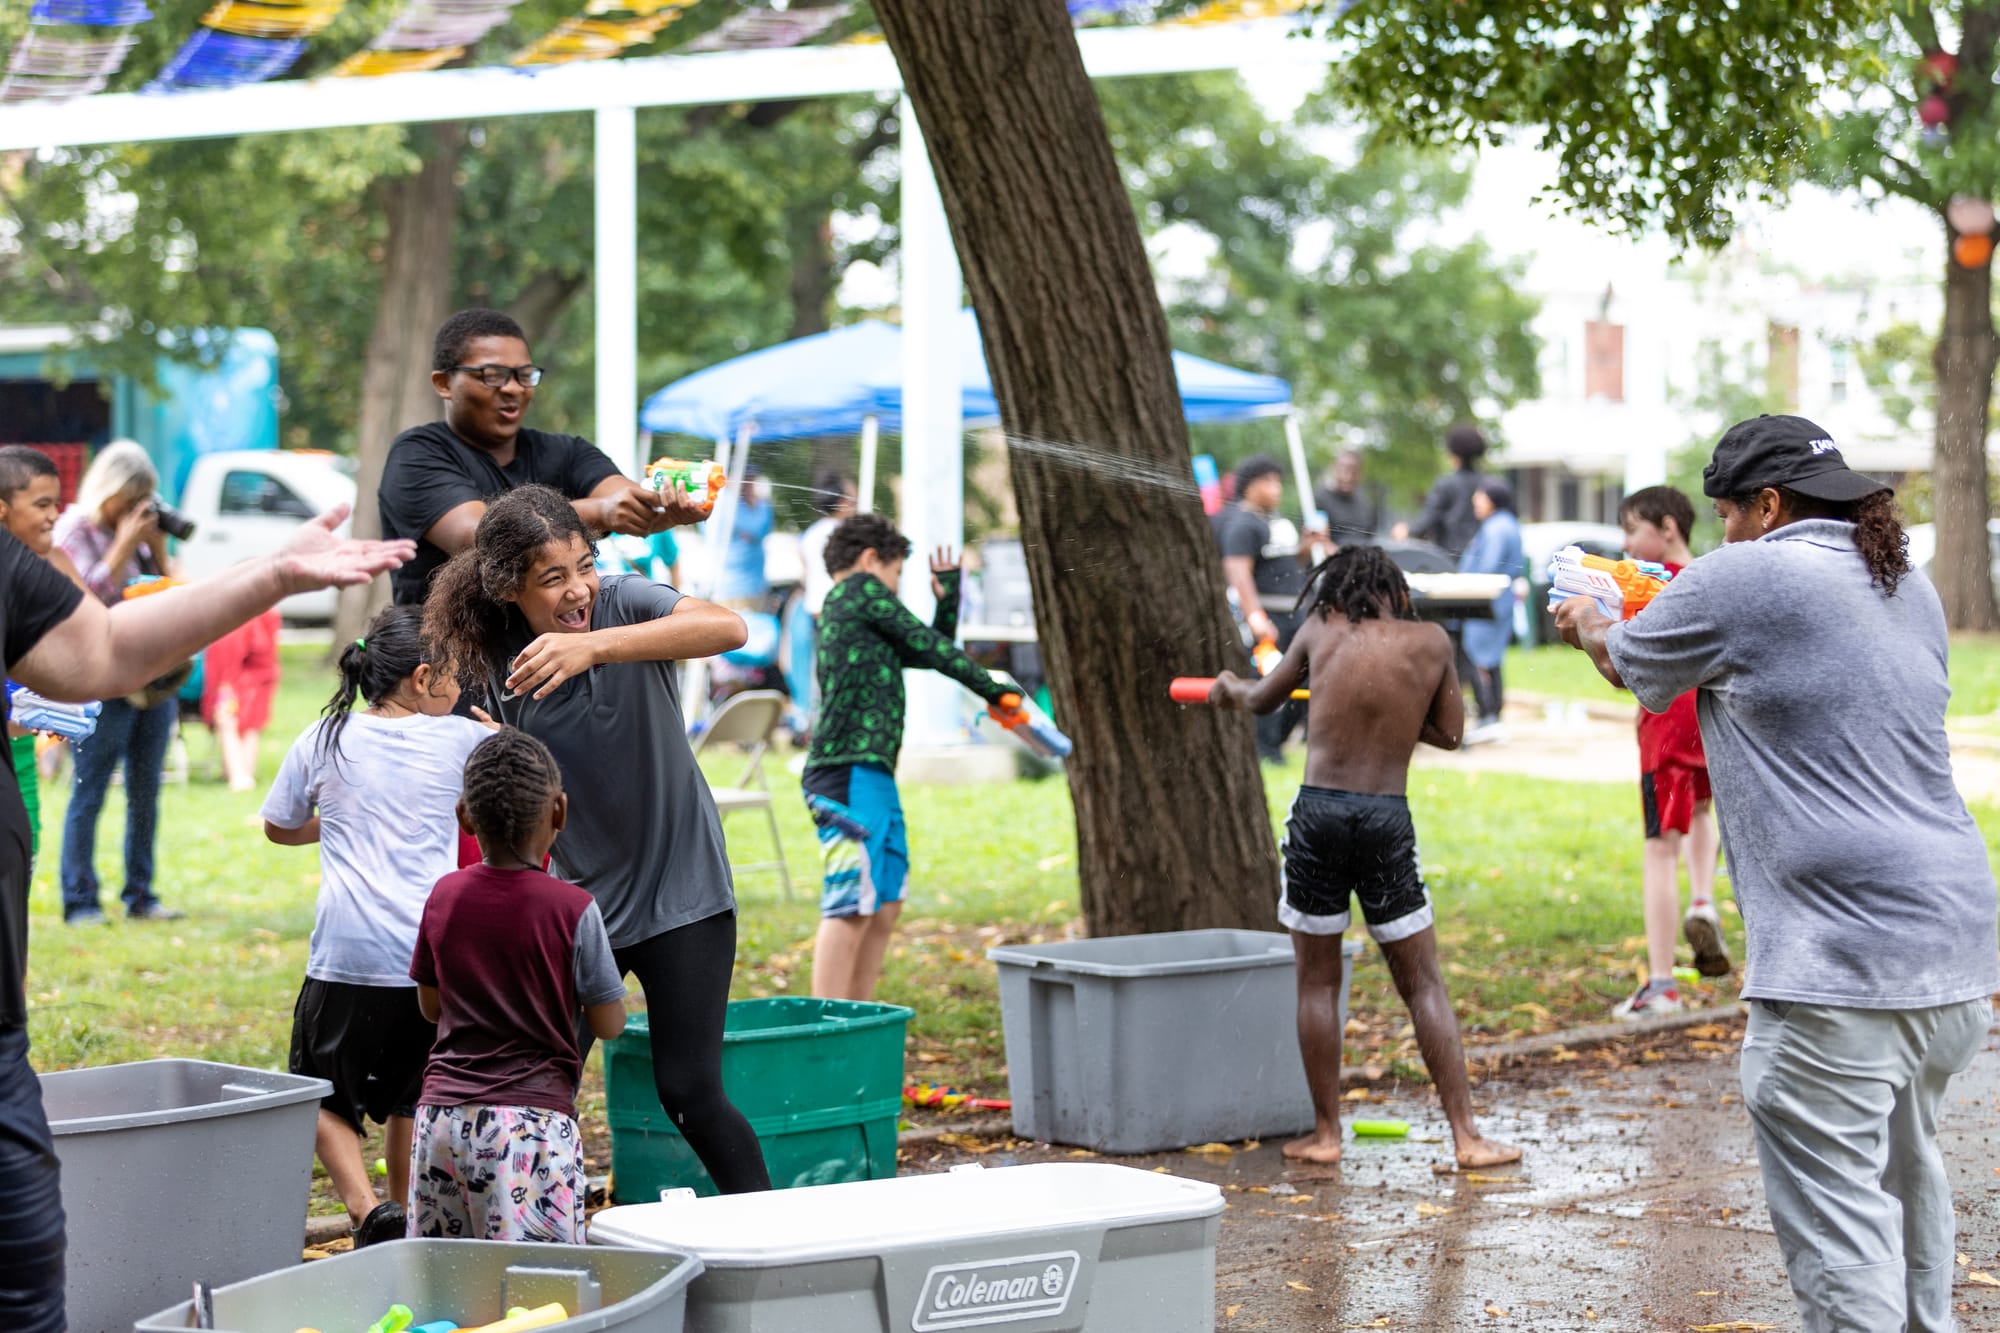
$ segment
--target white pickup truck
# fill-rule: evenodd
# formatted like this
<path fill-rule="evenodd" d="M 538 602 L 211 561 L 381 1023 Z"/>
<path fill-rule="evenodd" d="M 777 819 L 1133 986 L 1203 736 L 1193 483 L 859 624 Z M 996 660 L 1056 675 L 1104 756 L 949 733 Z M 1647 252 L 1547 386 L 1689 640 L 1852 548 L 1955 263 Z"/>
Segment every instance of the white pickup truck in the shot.
<path fill-rule="evenodd" d="M 202 578 L 239 561 L 271 553 L 285 542 L 300 523 L 339 503 L 353 504 L 356 494 L 352 460 L 321 451 L 243 450 L 198 456 L 189 474 L 178 506 L 198 525 L 191 540 L 178 544 L 178 557 L 185 577 Z M 333 619 L 337 593 L 330 589 L 288 597 L 278 608 L 286 620 L 325 623 Z"/>

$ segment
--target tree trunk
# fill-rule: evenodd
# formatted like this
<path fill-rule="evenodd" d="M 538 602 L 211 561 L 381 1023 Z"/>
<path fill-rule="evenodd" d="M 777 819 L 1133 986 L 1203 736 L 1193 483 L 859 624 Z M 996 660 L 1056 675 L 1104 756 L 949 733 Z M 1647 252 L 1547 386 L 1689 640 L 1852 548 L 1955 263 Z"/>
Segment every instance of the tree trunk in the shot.
<path fill-rule="evenodd" d="M 795 339 L 829 330 L 828 312 L 835 284 L 831 221 L 824 208 L 807 202 L 789 211 L 785 221 L 792 264 L 789 291 L 793 315 L 786 339 Z"/>
<path fill-rule="evenodd" d="M 1933 576 L 1949 626 L 1956 630 L 1991 631 L 2000 626 L 1995 607 L 1987 526 L 1990 515 L 1986 445 L 1997 352 L 1991 304 L 1991 269 L 1986 264 L 1969 269 L 1947 256 L 1944 328 L 1935 353 L 1938 390 L 1933 470 L 1937 542 Z"/>
<path fill-rule="evenodd" d="M 506 309 L 521 326 L 531 350 L 543 346 L 556 322 L 572 301 L 589 283 L 589 270 L 570 272 L 544 270 L 537 273 L 520 288 Z"/>
<path fill-rule="evenodd" d="M 1170 676 L 1210 673 L 1243 657 L 1225 602 L 1218 553 L 1192 482 L 1188 437 L 1171 365 L 1169 335 L 1138 230 L 1062 0 L 875 0 L 875 8 L 925 132 L 1001 407 L 1046 667 L 1060 722 L 1076 743 L 1067 771 L 1076 816 L 1083 909 L 1093 935 L 1271 924 L 1278 883 L 1275 848 L 1248 717 L 1169 702 Z"/>
<path fill-rule="evenodd" d="M 357 429 L 357 492 L 352 532 L 358 537 L 373 538 L 381 533 L 377 495 L 389 445 L 401 430 L 438 418 L 441 407 L 429 380 L 432 339 L 450 310 L 453 236 L 457 202 L 456 172 L 467 140 L 463 124 L 441 123 L 417 128 L 424 141 L 419 171 L 384 182 L 378 192 L 388 223 L 377 311 L 364 353 L 360 414 Z M 370 616 L 390 599 L 386 575 L 363 587 L 342 590 L 334 630 L 335 649 L 359 635 Z"/>

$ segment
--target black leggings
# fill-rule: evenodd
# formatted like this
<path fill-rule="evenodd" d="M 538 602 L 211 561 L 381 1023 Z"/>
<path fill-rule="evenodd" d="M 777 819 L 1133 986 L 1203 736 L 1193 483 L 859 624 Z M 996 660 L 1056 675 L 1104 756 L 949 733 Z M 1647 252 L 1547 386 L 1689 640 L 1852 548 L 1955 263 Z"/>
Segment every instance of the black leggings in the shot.
<path fill-rule="evenodd" d="M 659 1101 L 724 1195 L 772 1188 L 757 1139 L 744 1115 L 728 1100 L 722 1085 L 721 1060 L 725 1015 L 735 952 L 736 915 L 730 910 L 613 951 L 617 968 L 636 977 L 646 998 L 653 1066 Z"/>

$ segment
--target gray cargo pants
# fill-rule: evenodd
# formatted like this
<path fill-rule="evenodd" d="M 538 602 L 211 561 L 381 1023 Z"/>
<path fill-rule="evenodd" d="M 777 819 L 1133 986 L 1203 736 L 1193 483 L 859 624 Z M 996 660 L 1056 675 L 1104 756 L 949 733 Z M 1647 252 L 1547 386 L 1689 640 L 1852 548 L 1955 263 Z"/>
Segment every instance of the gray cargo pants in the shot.
<path fill-rule="evenodd" d="M 1751 1115 L 1768 1207 L 1807 1333 L 1947 1333 L 1955 1327 L 1950 1308 L 1955 1232 L 1950 1186 L 1936 1139 L 1936 1116 L 1949 1080 L 1969 1066 L 1990 1024 L 1989 1003 L 1985 999 L 1920 1010 L 1869 1010 L 1759 1000 L 1753 1002 L 1739 1068 L 1746 1106 Z"/>

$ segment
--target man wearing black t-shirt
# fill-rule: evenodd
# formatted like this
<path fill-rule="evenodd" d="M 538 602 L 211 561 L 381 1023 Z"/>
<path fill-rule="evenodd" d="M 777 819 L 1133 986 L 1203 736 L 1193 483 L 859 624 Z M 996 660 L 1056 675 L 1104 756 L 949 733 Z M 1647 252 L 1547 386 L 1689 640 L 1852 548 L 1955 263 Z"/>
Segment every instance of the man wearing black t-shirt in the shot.
<path fill-rule="evenodd" d="M 330 586 L 355 586 L 400 565 L 415 552 L 408 542 L 339 540 L 331 530 L 347 516 L 344 505 L 301 527 L 277 555 L 240 563 L 207 580 L 108 608 L 0 529 L 0 650 L 8 679 L 57 701 L 84 701 L 128 694 L 287 596 Z M 17 784 L 0 778 L 0 1181 L 0 1329 L 10 1333 L 61 1333 L 64 1328 L 65 1238 L 58 1165 L 36 1078 L 28 1060 L 25 990 L 29 850 L 27 816 Z M 0 703 L 0 723 L 10 710 Z"/>
<path fill-rule="evenodd" d="M 431 382 L 445 405 L 445 420 L 407 429 L 392 443 L 377 494 L 383 536 L 417 541 L 419 554 L 391 580 L 396 603 L 420 606 L 434 571 L 470 544 L 489 499 L 522 485 L 547 484 L 571 500 L 592 530 L 644 536 L 708 517 L 685 493 L 660 494 L 623 475 L 611 459 L 587 440 L 525 428 L 522 423 L 543 372 L 533 362 L 523 331 L 513 318 L 497 310 L 471 309 L 453 314 L 440 328 L 434 341 Z"/>
<path fill-rule="evenodd" d="M 1226 581 L 1256 642 L 1272 641 L 1280 651 L 1288 647 L 1298 625 L 1292 609 L 1306 579 L 1298 528 L 1278 512 L 1283 493 L 1283 468 L 1268 455 L 1257 455 L 1241 463 L 1236 472 L 1236 499 L 1211 520 L 1222 555 Z M 1275 712 L 1256 720 L 1259 757 L 1275 762 L 1282 759 L 1282 745 L 1306 713 L 1301 701 L 1289 700 Z"/>
<path fill-rule="evenodd" d="M 1315 491 L 1315 503 L 1327 521 L 1329 537 L 1336 546 L 1375 543 L 1382 524 L 1382 508 L 1380 494 L 1362 489 L 1363 458 L 1359 451 L 1347 450 L 1340 454 L 1333 466 L 1332 486 Z"/>

